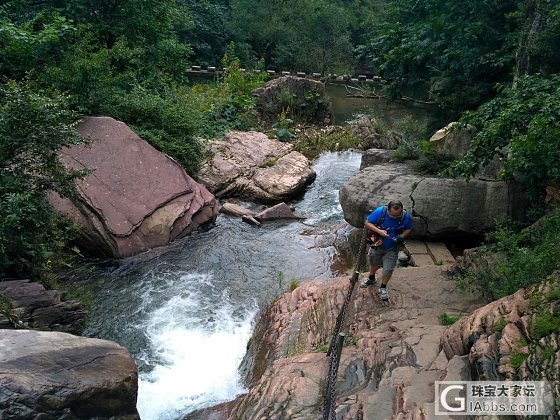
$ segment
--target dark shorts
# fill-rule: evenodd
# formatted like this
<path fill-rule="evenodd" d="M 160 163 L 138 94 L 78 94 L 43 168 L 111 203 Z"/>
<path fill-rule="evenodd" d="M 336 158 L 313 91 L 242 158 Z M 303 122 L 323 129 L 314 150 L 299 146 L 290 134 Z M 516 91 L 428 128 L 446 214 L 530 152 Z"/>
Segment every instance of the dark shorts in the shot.
<path fill-rule="evenodd" d="M 370 248 L 369 254 L 369 262 L 371 266 L 383 267 L 383 274 L 391 274 L 395 267 L 397 262 L 398 252 L 397 248 L 389 248 L 387 249 L 379 247 L 377 248 Z"/>

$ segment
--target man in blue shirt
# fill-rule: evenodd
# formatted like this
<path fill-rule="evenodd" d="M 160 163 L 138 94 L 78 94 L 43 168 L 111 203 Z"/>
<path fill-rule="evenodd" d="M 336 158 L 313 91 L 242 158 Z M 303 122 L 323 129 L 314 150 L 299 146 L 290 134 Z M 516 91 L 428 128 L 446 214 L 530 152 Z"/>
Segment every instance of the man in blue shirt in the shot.
<path fill-rule="evenodd" d="M 409 235 L 412 229 L 412 218 L 410 214 L 404 210 L 402 202 L 393 199 L 387 206 L 381 206 L 375 209 L 367 218 L 365 222 L 365 227 L 376 234 L 378 239 L 371 247 L 368 254 L 370 266 L 369 277 L 365 280 L 361 282 L 360 287 L 366 287 L 375 283 L 375 274 L 380 267 L 383 267 L 382 283 L 379 289 L 380 296 L 382 300 L 388 300 L 387 286 L 397 262 L 398 252 L 399 247 L 404 243 L 404 239 Z"/>

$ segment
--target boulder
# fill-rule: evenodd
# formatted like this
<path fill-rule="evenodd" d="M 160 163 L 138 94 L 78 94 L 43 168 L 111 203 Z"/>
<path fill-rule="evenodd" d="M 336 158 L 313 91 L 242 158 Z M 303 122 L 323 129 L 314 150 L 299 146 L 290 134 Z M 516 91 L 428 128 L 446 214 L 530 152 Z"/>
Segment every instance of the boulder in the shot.
<path fill-rule="evenodd" d="M 393 157 L 393 151 L 382 149 L 371 148 L 365 151 L 362 155 L 360 169 L 361 170 L 367 167 L 376 165 L 382 163 L 398 163 L 398 160 Z"/>
<path fill-rule="evenodd" d="M 468 124 L 461 124 L 457 122 L 451 122 L 448 125 L 434 133 L 430 139 L 430 145 L 432 149 L 442 154 L 456 158 L 462 157 L 470 147 L 472 141 L 476 134 L 476 128 Z M 503 165 L 503 161 L 499 156 L 495 156 L 487 165 L 480 169 L 476 176 L 482 179 L 500 179 L 500 174 Z M 505 148 L 500 152 L 505 153 Z"/>
<path fill-rule="evenodd" d="M 79 241 L 86 249 L 97 255 L 120 258 L 134 255 L 152 248 L 162 246 L 195 230 L 201 225 L 214 220 L 219 210 L 219 204 L 207 189 L 190 178 L 179 164 L 144 141 L 123 123 L 108 117 L 87 117 L 77 126 L 80 134 L 90 139 L 89 144 L 72 146 L 61 151 L 60 156 L 65 166 L 74 170 L 91 170 L 90 174 L 76 183 L 78 195 L 75 199 L 62 198 L 55 193 L 49 194 L 49 201 L 58 212 L 69 216 L 82 225 Z"/>
<path fill-rule="evenodd" d="M 366 116 L 361 116 L 353 125 L 352 132 L 360 141 L 362 149 L 370 149 L 374 148 L 379 149 L 397 149 L 399 145 L 403 143 L 402 135 L 391 130 L 380 130 L 379 125 L 376 119 Z"/>
<path fill-rule="evenodd" d="M 292 151 L 292 145 L 268 138 L 264 133 L 256 132 L 228 132 L 224 139 L 213 140 L 208 144 L 213 157 L 203 164 L 198 174 L 199 180 L 218 197 L 222 198 L 231 196 L 268 203 L 275 203 L 283 201 L 303 192 L 306 186 L 314 180 L 316 175 L 310 164 L 309 160 L 299 152 Z"/>
<path fill-rule="evenodd" d="M 476 133 L 476 129 L 472 126 L 467 124 L 461 124 L 457 122 L 451 122 L 448 125 L 434 133 L 430 139 L 430 144 L 433 149 L 441 153 L 457 157 L 461 157 L 468 149 L 473 138 Z"/>
<path fill-rule="evenodd" d="M 497 221 L 508 218 L 523 219 L 525 212 L 525 203 L 522 190 L 518 184 L 506 181 L 473 179 L 468 182 L 462 179 L 451 179 L 426 177 L 413 173 L 408 165 L 386 163 L 372 166 L 364 169 L 353 176 L 344 184 L 339 193 L 340 200 L 346 222 L 360 228 L 369 211 L 394 199 L 398 199 L 402 201 L 406 209 L 412 213 L 414 222 L 413 237 L 441 238 L 457 235 L 480 234 L 495 227 Z"/>
<path fill-rule="evenodd" d="M 71 332 L 79 332 L 84 325 L 86 312 L 80 301 L 76 300 L 70 300 L 65 292 L 61 292 L 57 290 L 47 290 L 39 283 L 28 280 L 11 280 L 0 282 L 0 328 L 4 329 L 21 328 L 23 327 L 44 330 Z"/>
<path fill-rule="evenodd" d="M 139 419 L 136 404 L 138 384 L 137 369 L 133 360 L 125 348 L 113 342 L 91 338 L 77 337 L 69 334 L 57 332 L 43 332 L 24 330 L 0 330 L 0 411 L 2 418 L 11 419 L 88 419 L 92 418 Z"/>
<path fill-rule="evenodd" d="M 329 125 L 334 123 L 334 116 L 331 103 L 326 96 L 325 91 L 325 86 L 322 82 L 294 76 L 283 76 L 270 81 L 263 87 L 255 90 L 251 93 L 257 98 L 257 109 L 262 120 L 269 122 L 276 122 L 283 111 L 289 109 L 292 117 L 299 121 L 312 123 Z"/>

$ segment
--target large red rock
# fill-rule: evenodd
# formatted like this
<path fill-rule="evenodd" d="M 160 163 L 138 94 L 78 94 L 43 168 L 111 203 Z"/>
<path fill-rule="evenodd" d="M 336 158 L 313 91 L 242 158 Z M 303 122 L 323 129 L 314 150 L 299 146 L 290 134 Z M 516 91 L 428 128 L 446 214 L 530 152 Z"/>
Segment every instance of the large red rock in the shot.
<path fill-rule="evenodd" d="M 200 225 L 215 219 L 219 210 L 219 203 L 207 189 L 190 178 L 178 163 L 143 140 L 123 123 L 108 117 L 86 117 L 78 126 L 79 133 L 92 141 L 88 144 L 72 146 L 61 151 L 60 156 L 66 167 L 77 170 L 90 169 L 91 173 L 77 183 L 78 196 L 73 200 L 62 198 L 55 193 L 49 194 L 49 201 L 58 212 L 69 215 L 82 225 L 80 240 L 85 247 L 96 254 L 120 258 L 130 256 L 158 246 L 162 246 L 197 229 Z"/>

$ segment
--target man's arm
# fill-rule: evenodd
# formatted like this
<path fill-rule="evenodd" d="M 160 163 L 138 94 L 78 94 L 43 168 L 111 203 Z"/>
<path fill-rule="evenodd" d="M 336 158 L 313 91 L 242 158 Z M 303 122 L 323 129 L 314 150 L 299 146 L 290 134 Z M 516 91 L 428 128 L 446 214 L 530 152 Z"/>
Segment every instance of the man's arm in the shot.
<path fill-rule="evenodd" d="M 397 238 L 397 242 L 402 243 L 407 236 L 411 233 L 413 225 L 412 222 L 412 218 L 410 214 L 411 213 L 407 213 L 405 218 L 405 222 L 404 226 L 405 230 L 399 235 L 398 234 Z M 399 236 L 402 239 L 398 239 Z"/>
<path fill-rule="evenodd" d="M 405 238 L 411 233 L 412 229 L 409 229 L 404 231 L 399 235 L 402 236 L 404 238 Z"/>
<path fill-rule="evenodd" d="M 381 229 L 371 223 L 366 220 L 365 223 L 365 227 L 370 230 L 378 234 L 383 237 L 388 237 L 388 235 L 387 231 Z"/>

